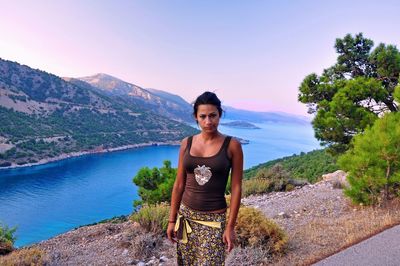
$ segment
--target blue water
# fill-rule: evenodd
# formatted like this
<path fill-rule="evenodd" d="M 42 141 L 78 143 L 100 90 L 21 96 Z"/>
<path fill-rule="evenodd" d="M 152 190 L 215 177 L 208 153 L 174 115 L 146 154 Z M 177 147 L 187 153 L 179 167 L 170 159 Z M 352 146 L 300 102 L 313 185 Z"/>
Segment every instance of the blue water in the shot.
<path fill-rule="evenodd" d="M 0 221 L 10 226 L 17 226 L 17 240 L 15 245 L 19 247 L 43 240 L 82 225 L 88 224 L 116 216 L 129 214 L 133 211 L 132 202 L 138 198 L 137 189 L 132 182 L 132 178 L 141 167 L 161 167 L 164 160 L 171 160 L 173 168 L 177 166 L 179 146 L 153 146 L 109 153 L 87 155 L 38 166 L 5 170 L 0 170 Z M 267 161 L 296 153 L 305 152 L 320 148 L 314 137 L 311 125 L 305 125 L 266 123 L 256 125 L 262 128 L 258 130 L 231 128 L 220 126 L 220 132 L 249 140 L 251 144 L 243 145 L 245 169 Z"/>

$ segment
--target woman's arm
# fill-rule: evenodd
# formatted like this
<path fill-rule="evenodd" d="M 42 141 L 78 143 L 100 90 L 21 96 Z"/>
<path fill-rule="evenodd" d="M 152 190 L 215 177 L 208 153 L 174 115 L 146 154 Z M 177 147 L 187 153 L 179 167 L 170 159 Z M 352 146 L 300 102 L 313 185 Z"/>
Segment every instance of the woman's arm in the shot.
<path fill-rule="evenodd" d="M 184 190 L 185 186 L 186 179 L 185 172 L 183 168 L 183 155 L 185 151 L 187 144 L 187 138 L 182 140 L 180 148 L 179 155 L 177 174 L 174 184 L 171 197 L 171 204 L 170 208 L 169 221 L 167 230 L 167 234 L 169 241 L 176 242 L 174 239 L 175 238 L 175 234 L 174 230 L 177 214 Z"/>
<path fill-rule="evenodd" d="M 231 195 L 229 216 L 228 223 L 227 223 L 223 238 L 224 243 L 226 243 L 228 252 L 229 252 L 233 249 L 234 245 L 235 238 L 236 238 L 234 229 L 240 205 L 242 185 L 243 165 L 243 153 L 242 148 L 240 142 L 235 139 L 232 139 L 228 149 L 228 152 L 232 154 L 232 160 L 231 183 Z"/>

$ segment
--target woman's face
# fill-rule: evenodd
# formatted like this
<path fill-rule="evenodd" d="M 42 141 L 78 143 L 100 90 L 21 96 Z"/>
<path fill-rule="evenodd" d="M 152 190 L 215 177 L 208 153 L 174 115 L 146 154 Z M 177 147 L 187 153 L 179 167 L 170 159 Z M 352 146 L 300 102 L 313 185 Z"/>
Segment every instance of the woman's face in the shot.
<path fill-rule="evenodd" d="M 211 104 L 202 104 L 198 106 L 197 112 L 196 119 L 203 132 L 211 132 L 209 133 L 216 131 L 218 127 L 220 118 L 219 113 L 217 107 Z"/>

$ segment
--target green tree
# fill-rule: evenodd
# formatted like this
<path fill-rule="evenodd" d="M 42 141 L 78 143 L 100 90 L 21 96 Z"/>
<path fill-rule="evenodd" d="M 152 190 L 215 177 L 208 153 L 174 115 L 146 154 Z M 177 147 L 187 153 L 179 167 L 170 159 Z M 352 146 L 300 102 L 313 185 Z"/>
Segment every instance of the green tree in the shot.
<path fill-rule="evenodd" d="M 163 162 L 163 167 L 159 168 L 155 167 L 151 169 L 147 167 L 141 168 L 133 179 L 133 183 L 139 187 L 138 193 L 142 200 L 134 200 L 134 206 L 135 208 L 144 203 L 153 204 L 170 201 L 171 197 L 172 190 L 176 175 L 177 169 L 171 167 L 171 162 L 167 160 Z"/>
<path fill-rule="evenodd" d="M 313 73 L 305 77 L 300 86 L 298 100 L 308 106 L 308 112 L 315 115 L 312 123 L 315 131 L 315 136 L 325 145 L 329 147 L 329 151 L 333 154 L 340 154 L 348 149 L 352 138 L 358 133 L 363 132 L 366 128 L 374 123 L 377 118 L 388 112 L 396 112 L 400 109 L 394 100 L 393 93 L 399 81 L 400 67 L 400 53 L 396 46 L 380 44 L 372 51 L 373 41 L 363 37 L 362 32 L 353 37 L 349 34 L 342 39 L 336 39 L 335 47 L 338 55 L 336 64 L 324 70 L 321 76 Z"/>
<path fill-rule="evenodd" d="M 368 127 L 363 133 L 354 137 L 353 141 L 353 147 L 343 155 L 339 157 L 338 163 L 341 168 L 348 172 L 348 179 L 350 186 L 345 189 L 345 194 L 351 198 L 355 203 L 372 204 L 377 204 L 388 199 L 392 196 L 400 197 L 400 112 L 394 113 L 386 113 L 382 118 L 377 120 L 372 127 Z M 398 86 L 395 94 L 398 102 L 400 102 L 400 87 Z"/>

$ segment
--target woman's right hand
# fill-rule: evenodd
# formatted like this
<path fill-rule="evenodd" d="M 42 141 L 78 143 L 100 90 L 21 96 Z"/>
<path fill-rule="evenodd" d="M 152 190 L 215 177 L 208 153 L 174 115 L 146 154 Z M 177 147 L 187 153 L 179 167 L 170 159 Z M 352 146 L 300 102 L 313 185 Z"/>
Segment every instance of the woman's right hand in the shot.
<path fill-rule="evenodd" d="M 176 243 L 177 242 L 176 235 L 175 230 L 174 232 L 175 227 L 175 223 L 168 223 L 167 234 L 168 239 L 173 243 Z"/>

